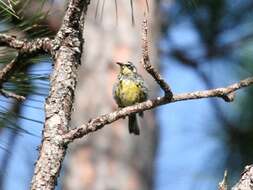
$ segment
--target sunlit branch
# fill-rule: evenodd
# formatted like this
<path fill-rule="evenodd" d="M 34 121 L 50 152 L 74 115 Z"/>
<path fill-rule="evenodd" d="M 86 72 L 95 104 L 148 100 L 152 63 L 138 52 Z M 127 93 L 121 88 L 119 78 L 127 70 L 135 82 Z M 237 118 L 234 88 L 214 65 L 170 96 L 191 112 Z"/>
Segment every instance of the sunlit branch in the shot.
<path fill-rule="evenodd" d="M 253 173 L 253 165 L 250 165 L 246 166 L 242 174 L 241 173 L 241 177 L 240 179 L 237 183 L 237 184 L 233 186 L 231 190 L 247 190 L 252 189 L 253 183 L 252 179 Z"/>
<path fill-rule="evenodd" d="M 34 54 L 50 53 L 51 51 L 52 43 L 50 39 L 48 38 L 39 38 L 29 41 L 25 39 L 23 40 L 18 39 L 14 36 L 13 36 L 6 34 L 0 34 L 0 46 L 4 46 L 12 48 L 17 50 L 21 53 L 24 54 L 29 54 L 30 56 Z"/>
<path fill-rule="evenodd" d="M 223 179 L 218 185 L 218 190 L 228 190 L 228 182 L 227 177 L 228 179 L 227 174 L 227 170 L 225 170 L 224 173 Z"/>
<path fill-rule="evenodd" d="M 96 118 L 91 120 L 86 124 L 81 125 L 77 128 L 71 130 L 63 136 L 65 143 L 73 142 L 72 141 L 77 138 L 80 138 L 87 134 L 98 130 L 102 128 L 106 125 L 125 117 L 130 114 L 140 112 L 154 108 L 163 105 L 180 101 L 199 99 L 215 97 L 221 98 L 226 101 L 230 102 L 234 100 L 234 92 L 239 89 L 245 87 L 249 86 L 253 84 L 253 77 L 251 77 L 223 88 L 219 88 L 208 90 L 199 91 L 187 93 L 177 94 L 179 95 L 173 95 L 172 99 L 168 99 L 166 96 L 160 97 L 153 99 L 131 106 L 123 108 L 108 114 L 102 115 Z"/>
<path fill-rule="evenodd" d="M 24 101 L 25 99 L 25 97 L 20 95 L 18 95 L 12 92 L 7 91 L 3 89 L 0 89 L 0 94 L 1 94 L 6 97 L 9 98 L 13 98 L 19 101 Z"/>
<path fill-rule="evenodd" d="M 8 80 L 8 79 L 14 71 L 17 65 L 17 63 L 20 57 L 19 53 L 13 60 L 2 68 L 2 70 L 0 70 L 0 88 L 2 88 L 2 84 L 6 81 Z M 21 101 L 25 100 L 25 97 L 23 96 L 18 95 L 12 92 L 7 91 L 2 89 L 0 89 L 0 94 L 1 94 L 6 97 L 9 98 L 13 98 L 19 101 Z"/>
<path fill-rule="evenodd" d="M 165 95 L 169 100 L 172 98 L 173 94 L 169 85 L 162 77 L 159 73 L 151 64 L 148 51 L 148 41 L 147 37 L 148 31 L 147 21 L 145 18 L 143 22 L 142 40 L 142 44 L 143 64 L 145 69 L 155 80 L 162 89 L 164 91 Z"/>
<path fill-rule="evenodd" d="M 18 59 L 19 56 L 16 56 L 12 61 L 4 66 L 0 71 L 0 87 L 4 81 L 7 80 L 7 79 L 10 75 L 15 67 L 17 63 Z"/>

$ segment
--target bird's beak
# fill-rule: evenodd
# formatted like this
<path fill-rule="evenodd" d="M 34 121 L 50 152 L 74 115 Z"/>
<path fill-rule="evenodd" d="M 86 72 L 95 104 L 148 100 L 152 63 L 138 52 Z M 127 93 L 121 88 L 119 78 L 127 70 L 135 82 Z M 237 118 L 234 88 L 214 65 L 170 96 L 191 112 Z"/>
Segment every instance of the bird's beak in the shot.
<path fill-rule="evenodd" d="M 125 65 L 121 62 L 116 62 L 116 64 L 120 65 L 118 66 L 122 66 Z"/>

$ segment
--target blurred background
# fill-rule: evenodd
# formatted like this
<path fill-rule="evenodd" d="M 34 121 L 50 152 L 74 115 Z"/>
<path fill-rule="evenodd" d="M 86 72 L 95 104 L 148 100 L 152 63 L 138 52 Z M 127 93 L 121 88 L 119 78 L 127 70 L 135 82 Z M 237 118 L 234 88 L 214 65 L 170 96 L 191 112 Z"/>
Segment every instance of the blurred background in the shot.
<path fill-rule="evenodd" d="M 117 76 L 118 68 L 113 64 L 117 61 L 133 61 L 149 84 L 151 98 L 162 94 L 152 78 L 144 72 L 140 64 L 141 56 L 141 24 L 144 13 L 148 11 L 150 56 L 153 64 L 158 68 L 171 86 L 174 93 L 186 92 L 224 86 L 253 75 L 253 0 L 185 0 L 149 0 L 148 4 L 143 0 L 134 0 L 132 9 L 129 0 L 106 1 L 102 0 L 93 0 L 89 8 L 85 28 L 86 43 L 84 49 L 83 63 L 80 71 L 73 115 L 71 123 L 73 127 L 77 126 L 100 114 L 109 112 L 116 109 L 111 92 L 112 86 Z M 91 189 L 106 190 L 119 189 L 144 190 L 148 189 L 161 190 L 173 189 L 184 190 L 191 189 L 208 190 L 217 189 L 218 183 L 223 177 L 224 169 L 228 170 L 229 182 L 231 186 L 238 180 L 244 166 L 253 162 L 253 87 L 238 91 L 234 102 L 226 103 L 219 99 L 209 99 L 180 102 L 163 106 L 145 113 L 144 119 L 139 121 L 141 125 L 141 137 L 135 137 L 128 134 L 125 120 L 118 121 L 109 126 L 74 143 L 70 146 L 59 181 L 57 189 L 72 190 Z M 49 90 L 49 78 L 52 60 L 45 55 L 24 60 L 10 79 L 3 84 L 3 89 L 28 97 L 22 103 L 0 96 L 0 189 L 7 190 L 17 189 L 22 190 L 28 189 L 33 172 L 33 167 L 38 155 L 37 149 L 40 143 L 44 119 L 44 102 Z M 58 31 L 66 5 L 64 1 L 28 0 L 11 1 L 14 9 L 7 9 L 4 3 L 0 3 L 0 31 L 29 39 L 47 36 L 52 37 Z M 8 63 L 17 53 L 11 49 L 0 47 L 1 67 Z"/>

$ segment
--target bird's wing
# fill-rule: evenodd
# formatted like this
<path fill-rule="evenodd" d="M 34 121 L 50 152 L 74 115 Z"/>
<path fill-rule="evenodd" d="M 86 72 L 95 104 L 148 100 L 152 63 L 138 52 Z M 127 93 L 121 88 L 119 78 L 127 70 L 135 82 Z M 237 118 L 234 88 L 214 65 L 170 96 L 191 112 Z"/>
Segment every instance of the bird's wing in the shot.
<path fill-rule="evenodd" d="M 113 95 L 113 96 L 115 100 L 119 107 L 121 107 L 121 102 L 119 96 L 116 94 L 118 90 L 119 85 L 119 81 L 117 81 L 113 86 L 113 93 L 112 91 Z"/>
<path fill-rule="evenodd" d="M 143 76 L 137 75 L 137 79 L 138 83 L 142 90 L 144 98 L 143 96 L 143 100 L 146 100 L 148 97 L 148 88 L 146 83 L 142 77 Z"/>

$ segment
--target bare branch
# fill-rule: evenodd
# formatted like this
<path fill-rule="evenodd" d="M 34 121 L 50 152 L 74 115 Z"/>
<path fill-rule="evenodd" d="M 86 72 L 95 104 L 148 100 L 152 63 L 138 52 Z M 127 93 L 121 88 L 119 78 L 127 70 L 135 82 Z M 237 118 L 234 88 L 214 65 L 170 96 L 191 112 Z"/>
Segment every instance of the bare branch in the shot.
<path fill-rule="evenodd" d="M 52 41 L 48 38 L 40 38 L 30 41 L 24 40 L 20 40 L 16 39 L 16 37 L 5 34 L 0 34 L 0 46 L 5 46 L 16 49 L 18 51 L 18 55 L 0 71 L 0 88 L 2 87 L 3 82 L 7 81 L 8 79 L 15 70 L 17 65 L 17 63 L 21 58 L 30 55 L 28 56 L 33 56 L 38 54 L 47 53 L 51 53 Z M 0 89 L 0 92 L 3 96 L 7 97 L 14 98 L 20 101 L 25 100 L 24 96 L 17 95 L 17 94 Z"/>
<path fill-rule="evenodd" d="M 148 30 L 147 21 L 148 20 L 144 19 L 143 24 L 143 34 L 142 39 L 143 59 L 143 63 L 144 67 L 146 70 L 155 80 L 163 90 L 165 94 L 165 96 L 169 99 L 171 99 L 173 96 L 173 94 L 170 87 L 166 82 L 155 68 L 151 65 L 149 56 L 148 51 L 148 41 L 147 36 Z"/>
<path fill-rule="evenodd" d="M 227 177 L 228 179 L 227 174 L 227 170 L 224 171 L 224 176 L 222 181 L 220 182 L 218 187 L 219 189 L 220 190 L 228 190 L 228 181 Z"/>
<path fill-rule="evenodd" d="M 25 99 L 25 97 L 20 95 L 18 95 L 12 92 L 7 91 L 3 89 L 0 89 L 0 94 L 1 94 L 6 97 L 9 98 L 13 98 L 17 100 L 18 101 L 24 101 Z"/>
<path fill-rule="evenodd" d="M 20 56 L 18 54 L 14 59 L 3 68 L 0 72 L 0 88 L 1 88 L 4 81 L 8 80 L 8 79 L 11 75 L 15 69 Z M 0 94 L 1 94 L 6 97 L 9 98 L 13 98 L 19 101 L 21 101 L 25 100 L 25 97 L 20 95 L 14 94 L 16 93 L 11 92 L 1 89 L 0 90 Z"/>
<path fill-rule="evenodd" d="M 5 46 L 16 49 L 17 50 L 21 53 L 23 54 L 27 54 L 31 55 L 32 54 L 49 53 L 51 52 L 51 48 L 52 44 L 50 39 L 48 38 L 38 38 L 34 40 L 29 41 L 25 40 L 20 40 L 13 36 L 5 34 L 0 34 L 0 46 Z"/>
<path fill-rule="evenodd" d="M 198 99 L 216 97 L 220 97 L 226 101 L 230 101 L 234 100 L 230 98 L 230 95 L 234 93 L 238 89 L 249 86 L 253 84 L 253 77 L 250 77 L 239 82 L 228 86 L 224 88 L 219 88 L 208 90 L 199 91 L 188 93 L 184 93 L 176 95 L 173 95 L 172 99 L 168 99 L 166 95 L 162 97 L 158 97 L 135 105 L 126 107 L 113 112 L 108 114 L 102 115 L 92 120 L 86 124 L 81 125 L 81 126 L 70 131 L 63 136 L 66 144 L 72 141 L 77 138 L 80 138 L 89 133 L 96 131 L 100 129 L 106 125 L 111 123 L 121 118 L 123 118 L 130 114 L 140 112 L 154 108 L 162 105 L 176 102 L 180 101 Z"/>
<path fill-rule="evenodd" d="M 4 67 L 0 72 L 0 87 L 4 81 L 7 80 L 7 79 L 10 75 L 15 67 L 16 63 L 17 63 L 18 59 L 19 56 L 16 56 L 12 61 L 5 66 Z"/>

